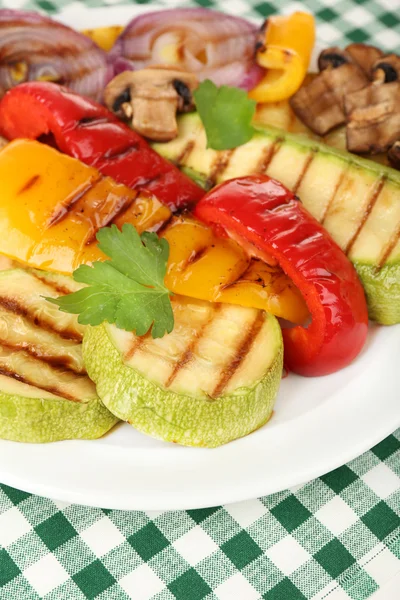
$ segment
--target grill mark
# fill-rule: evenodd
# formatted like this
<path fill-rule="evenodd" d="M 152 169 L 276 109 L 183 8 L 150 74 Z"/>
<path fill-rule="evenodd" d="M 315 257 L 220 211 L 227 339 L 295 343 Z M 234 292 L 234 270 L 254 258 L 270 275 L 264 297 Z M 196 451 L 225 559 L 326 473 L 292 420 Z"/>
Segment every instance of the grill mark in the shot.
<path fill-rule="evenodd" d="M 85 187 L 72 194 L 66 199 L 65 203 L 63 203 L 57 207 L 54 212 L 50 217 L 46 225 L 47 230 L 48 229 L 64 220 L 72 209 L 75 204 L 84 197 L 86 193 L 87 193 L 97 185 L 104 177 L 101 175 L 96 178 L 92 178 Z"/>
<path fill-rule="evenodd" d="M 54 281 L 48 280 L 44 277 L 42 277 L 37 273 L 33 271 L 30 271 L 30 274 L 34 277 L 39 281 L 56 291 L 60 294 L 65 295 L 72 293 L 72 290 L 60 284 L 58 284 Z"/>
<path fill-rule="evenodd" d="M 27 191 L 33 187 L 41 178 L 42 177 L 39 174 L 32 176 L 21 188 L 17 193 L 17 195 L 19 195 Z"/>
<path fill-rule="evenodd" d="M 350 166 L 351 166 L 351 162 L 342 172 L 339 177 L 332 195 L 328 202 L 322 215 L 320 219 L 320 224 L 323 225 L 332 204 L 335 198 L 338 191 L 344 180 Z"/>
<path fill-rule="evenodd" d="M 0 365 L 0 374 L 21 382 L 36 388 L 47 392 L 62 398 L 76 402 L 79 402 L 79 400 L 73 396 L 65 392 L 61 392 L 57 387 L 51 386 L 42 386 L 32 382 L 32 381 L 16 372 L 6 368 L 4 365 Z"/>
<path fill-rule="evenodd" d="M 180 358 L 176 363 L 165 384 L 164 384 L 166 388 L 171 387 L 170 386 L 176 378 L 180 371 L 190 363 L 193 359 L 195 350 L 199 342 L 200 341 L 209 325 L 210 325 L 221 308 L 221 304 L 215 304 L 211 313 L 211 314 L 205 323 L 196 331 L 194 336 L 185 350 L 182 354 Z"/>
<path fill-rule="evenodd" d="M 96 236 L 99 230 L 104 227 L 111 225 L 114 221 L 116 219 L 127 211 L 132 205 L 136 201 L 137 195 L 133 198 L 125 196 L 119 199 L 115 206 L 114 211 L 109 214 L 105 220 L 100 223 L 95 224 L 92 230 L 85 241 L 86 247 L 96 241 Z"/>
<path fill-rule="evenodd" d="M 29 309 L 18 303 L 15 299 L 6 298 L 0 296 L 0 306 L 5 310 L 23 317 L 30 323 L 34 325 L 59 336 L 63 339 L 71 340 L 81 342 L 83 336 L 77 332 L 69 329 L 58 330 L 52 326 L 52 324 L 29 312 Z"/>
<path fill-rule="evenodd" d="M 277 137 L 270 146 L 264 149 L 255 169 L 253 173 L 266 173 L 267 170 L 273 158 L 279 150 L 281 144 L 284 138 L 280 137 Z"/>
<path fill-rule="evenodd" d="M 135 338 L 133 343 L 129 349 L 125 354 L 124 357 L 124 361 L 127 361 L 131 359 L 139 348 L 143 345 L 144 340 L 145 336 L 141 336 L 143 337 L 139 337 Z"/>
<path fill-rule="evenodd" d="M 347 254 L 350 252 L 355 242 L 362 230 L 373 208 L 377 201 L 387 179 L 383 176 L 378 181 L 375 187 L 369 200 L 368 204 L 359 224 L 356 229 L 356 230 L 344 249 L 344 253 Z"/>
<path fill-rule="evenodd" d="M 189 257 L 185 264 L 184 269 L 197 262 L 207 253 L 209 246 L 204 246 L 206 247 L 201 248 L 197 251 L 194 251 Z"/>
<path fill-rule="evenodd" d="M 209 177 L 207 179 L 206 184 L 213 186 L 216 182 L 217 178 L 225 171 L 229 163 L 231 157 L 233 153 L 233 150 L 227 150 L 221 152 L 216 155 L 215 159 L 211 164 Z"/>
<path fill-rule="evenodd" d="M 139 143 L 131 143 L 124 148 L 120 150 L 110 149 L 104 153 L 103 158 L 110 160 L 118 160 L 124 158 L 132 152 L 135 152 L 139 150 Z"/>
<path fill-rule="evenodd" d="M 40 349 L 33 344 L 27 343 L 26 345 L 17 343 L 13 344 L 5 340 L 0 339 L 0 347 L 2 347 L 12 351 L 20 351 L 24 352 L 35 359 L 59 370 L 68 371 L 72 373 L 76 376 L 86 376 L 87 374 L 85 369 L 78 369 L 73 366 L 71 359 L 67 356 L 62 356 L 48 355 L 41 353 Z"/>
<path fill-rule="evenodd" d="M 170 215 L 162 224 L 157 230 L 157 234 L 159 237 L 166 232 L 172 223 L 172 221 L 174 217 L 175 216 L 171 213 Z"/>
<path fill-rule="evenodd" d="M 102 124 L 109 123 L 110 119 L 106 117 L 84 117 L 78 121 L 76 127 L 81 129 L 84 128 L 88 128 L 96 126 Z"/>
<path fill-rule="evenodd" d="M 195 142 L 194 140 L 190 140 L 183 149 L 174 162 L 175 164 L 180 165 L 182 162 L 187 160 L 190 154 L 194 148 L 195 146 Z"/>
<path fill-rule="evenodd" d="M 317 151 L 316 149 L 312 149 L 310 153 L 307 157 L 302 170 L 292 190 L 293 193 L 296 194 L 311 164 L 315 157 L 315 155 Z"/>
<path fill-rule="evenodd" d="M 397 229 L 393 235 L 386 248 L 383 252 L 378 262 L 377 267 L 378 270 L 382 268 L 392 252 L 400 238 L 400 224 Z"/>
<path fill-rule="evenodd" d="M 236 354 L 230 365 L 225 369 L 219 381 L 213 390 L 212 397 L 214 398 L 218 397 L 222 393 L 250 350 L 256 339 L 265 321 L 264 320 L 263 313 L 259 312 L 254 321 L 240 345 L 237 349 Z"/>

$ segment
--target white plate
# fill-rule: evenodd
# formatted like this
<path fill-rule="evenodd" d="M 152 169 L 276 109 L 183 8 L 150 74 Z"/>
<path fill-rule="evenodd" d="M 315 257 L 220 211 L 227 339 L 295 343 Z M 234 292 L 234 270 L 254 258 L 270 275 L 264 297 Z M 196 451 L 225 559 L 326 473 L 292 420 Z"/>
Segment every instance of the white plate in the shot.
<path fill-rule="evenodd" d="M 101 440 L 60 442 L 46 445 L 32 445 L 0 441 L 0 481 L 18 488 L 56 499 L 90 505 L 118 509 L 170 509 L 197 508 L 238 501 L 275 492 L 308 481 L 345 463 L 376 444 L 400 425 L 400 403 L 398 362 L 400 354 L 400 325 L 388 328 L 371 326 L 368 342 L 363 352 L 351 366 L 331 376 L 309 379 L 291 375 L 282 381 L 274 415 L 269 424 L 247 437 L 213 450 L 185 448 L 157 441 L 140 434 L 127 425 L 120 425 Z M 63 21 L 78 28 L 126 22 L 133 15 L 145 11 L 144 7 L 135 6 L 88 10 L 74 2 L 62 15 Z"/>

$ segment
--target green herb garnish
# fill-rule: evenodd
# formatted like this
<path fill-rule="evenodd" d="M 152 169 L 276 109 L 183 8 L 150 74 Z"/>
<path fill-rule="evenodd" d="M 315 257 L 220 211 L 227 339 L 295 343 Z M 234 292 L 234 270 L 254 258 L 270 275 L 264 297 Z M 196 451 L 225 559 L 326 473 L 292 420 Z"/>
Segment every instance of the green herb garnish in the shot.
<path fill-rule="evenodd" d="M 155 233 L 145 232 L 140 236 L 132 225 L 124 224 L 121 231 L 114 225 L 100 230 L 97 235 L 98 246 L 111 260 L 94 262 L 92 266 L 83 265 L 73 272 L 74 280 L 88 285 L 79 291 L 54 299 L 48 297 L 49 301 L 59 306 L 61 311 L 79 315 L 78 320 L 81 324 L 98 325 L 106 321 L 122 329 L 135 332 L 139 336 L 146 334 L 151 327 L 152 338 L 158 338 L 173 330 L 174 320 L 170 298 L 171 294 L 164 284 L 164 280 L 169 252 L 168 242 L 164 238 L 159 239 Z"/>
<path fill-rule="evenodd" d="M 194 92 L 194 96 L 198 112 L 205 128 L 207 139 L 207 147 L 217 150 L 231 149 L 241 145 L 250 140 L 254 132 L 251 122 L 255 112 L 256 102 L 248 98 L 247 93 L 241 89 L 224 85 L 218 88 L 211 80 L 204 80 Z"/>

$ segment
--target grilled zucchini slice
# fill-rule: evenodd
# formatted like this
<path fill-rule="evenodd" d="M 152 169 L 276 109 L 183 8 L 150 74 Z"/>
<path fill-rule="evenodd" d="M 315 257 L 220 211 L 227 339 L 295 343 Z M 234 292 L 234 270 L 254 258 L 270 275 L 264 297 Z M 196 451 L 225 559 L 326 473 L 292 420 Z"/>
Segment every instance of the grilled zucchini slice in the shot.
<path fill-rule="evenodd" d="M 99 437 L 109 430 L 118 420 L 104 406 L 98 398 L 94 384 L 87 375 L 82 358 L 82 341 L 84 327 L 79 325 L 75 316 L 60 312 L 57 307 L 46 301 L 44 297 L 55 297 L 79 289 L 70 277 L 20 269 L 12 269 L 0 273 L 0 438 L 25 442 L 48 442 L 65 439 L 81 438 L 90 439 Z"/>
<path fill-rule="evenodd" d="M 260 310 L 225 304 L 214 304 L 177 296 L 172 299 L 175 322 L 174 331 L 158 340 L 147 336 L 141 338 L 108 324 L 86 328 L 83 344 L 83 355 L 88 374 L 96 384 L 98 394 L 110 411 L 142 432 L 156 438 L 189 446 L 215 447 L 245 435 L 260 427 L 269 420 L 281 379 L 283 348 L 280 327 L 275 317 Z"/>
<path fill-rule="evenodd" d="M 191 176 L 196 172 L 196 180 L 208 188 L 227 179 L 259 173 L 265 173 L 281 182 L 298 195 L 306 208 L 327 230 L 353 263 L 363 284 L 367 298 L 370 318 L 382 324 L 392 324 L 400 322 L 400 173 L 388 167 L 330 147 L 318 141 L 270 127 L 259 128 L 249 142 L 233 150 L 221 151 L 207 149 L 205 131 L 198 115 L 193 113 L 179 117 L 179 136 L 170 142 L 153 144 L 155 150 L 181 167 Z"/>

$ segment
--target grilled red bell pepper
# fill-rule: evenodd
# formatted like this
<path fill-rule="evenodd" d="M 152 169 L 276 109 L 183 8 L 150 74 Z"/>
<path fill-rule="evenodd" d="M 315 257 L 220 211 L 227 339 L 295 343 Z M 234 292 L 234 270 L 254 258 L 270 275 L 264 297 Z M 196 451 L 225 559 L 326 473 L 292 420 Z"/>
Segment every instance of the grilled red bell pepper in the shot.
<path fill-rule="evenodd" d="M 224 231 L 247 246 L 251 245 L 261 259 L 265 253 L 275 258 L 303 295 L 313 320 L 308 327 L 297 326 L 291 329 L 283 329 L 285 352 L 285 362 L 290 370 L 306 376 L 315 376 L 329 374 L 349 364 L 360 352 L 366 340 L 368 324 L 368 313 L 363 289 L 353 266 L 342 251 L 323 228 L 307 211 L 293 193 L 288 190 L 280 183 L 263 175 L 258 175 L 231 180 L 216 187 L 200 200 L 195 209 L 196 216 L 207 223 Z"/>
<path fill-rule="evenodd" d="M 204 191 L 174 166 L 151 149 L 145 140 L 118 119 L 106 108 L 88 98 L 84 98 L 53 83 L 43 82 L 29 82 L 16 86 L 7 92 L 0 103 L 0 133 L 10 140 L 19 137 L 36 139 L 47 134 L 51 134 L 58 149 L 96 168 L 101 172 L 134 189 L 145 189 L 151 192 L 163 203 L 174 209 L 192 205 L 202 197 Z"/>

